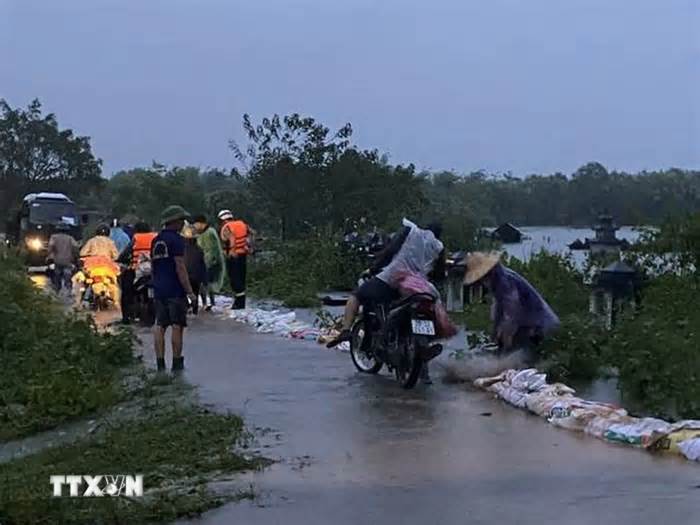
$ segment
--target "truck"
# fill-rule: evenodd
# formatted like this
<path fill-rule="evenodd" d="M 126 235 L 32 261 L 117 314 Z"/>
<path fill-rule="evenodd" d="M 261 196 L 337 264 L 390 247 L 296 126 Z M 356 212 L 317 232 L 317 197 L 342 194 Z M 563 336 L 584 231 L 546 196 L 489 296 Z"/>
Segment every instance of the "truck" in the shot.
<path fill-rule="evenodd" d="M 8 242 L 17 246 L 20 254 L 29 266 L 45 266 L 48 250 L 48 242 L 51 235 L 59 231 L 67 233 L 80 242 L 82 235 L 82 228 L 76 204 L 68 197 L 62 193 L 40 192 L 24 196 L 21 206 L 9 221 L 7 229 L 7 238 Z"/>

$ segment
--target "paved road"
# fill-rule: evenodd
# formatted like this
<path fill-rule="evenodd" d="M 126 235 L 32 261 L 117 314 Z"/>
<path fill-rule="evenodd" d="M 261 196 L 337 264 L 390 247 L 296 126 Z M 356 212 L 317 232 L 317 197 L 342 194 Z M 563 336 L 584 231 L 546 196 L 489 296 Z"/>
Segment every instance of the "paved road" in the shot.
<path fill-rule="evenodd" d="M 249 328 L 220 320 L 196 319 L 187 337 L 187 379 L 200 385 L 203 401 L 243 414 L 249 424 L 274 429 L 262 438 L 266 454 L 283 460 L 267 471 L 250 477 L 262 495 L 257 502 L 226 505 L 193 522 L 204 524 L 418 524 L 588 524 L 700 524 L 700 466 L 675 458 L 658 458 L 644 452 L 608 444 L 546 425 L 540 419 L 506 406 L 483 393 L 441 384 L 404 393 L 390 378 L 357 375 L 347 354 L 326 350 L 314 344 L 255 334 Z"/>

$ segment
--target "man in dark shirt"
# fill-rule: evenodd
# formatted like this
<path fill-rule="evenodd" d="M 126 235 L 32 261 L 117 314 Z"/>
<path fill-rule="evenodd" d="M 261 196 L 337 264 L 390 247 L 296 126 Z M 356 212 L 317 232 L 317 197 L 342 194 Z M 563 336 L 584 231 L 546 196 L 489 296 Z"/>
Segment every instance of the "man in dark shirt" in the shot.
<path fill-rule="evenodd" d="M 188 276 L 184 258 L 185 248 L 184 240 L 179 233 L 183 228 L 185 220 L 189 216 L 181 206 L 168 206 L 161 215 L 163 229 L 153 241 L 151 248 L 151 260 L 156 316 L 156 325 L 154 329 L 154 340 L 158 371 L 165 371 L 165 332 L 168 327 L 172 327 L 171 339 L 172 349 L 172 370 L 176 372 L 184 369 L 183 344 L 183 334 L 186 323 L 188 300 L 196 301 Z"/>

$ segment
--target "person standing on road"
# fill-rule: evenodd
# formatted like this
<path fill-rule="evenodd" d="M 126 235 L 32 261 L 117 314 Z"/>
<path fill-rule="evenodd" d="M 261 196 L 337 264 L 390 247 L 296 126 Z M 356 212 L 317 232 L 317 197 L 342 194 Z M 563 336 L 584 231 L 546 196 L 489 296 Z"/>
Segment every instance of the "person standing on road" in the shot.
<path fill-rule="evenodd" d="M 185 241 L 185 263 L 187 270 L 190 283 L 195 295 L 195 299 L 191 306 L 193 315 L 198 315 L 199 309 L 199 297 L 203 284 L 206 280 L 206 268 L 204 255 L 203 251 L 197 242 L 198 235 L 194 225 L 186 224 L 181 233 Z"/>
<path fill-rule="evenodd" d="M 208 223 L 206 216 L 202 215 L 198 215 L 193 218 L 194 226 L 198 233 L 197 242 L 204 254 L 206 270 L 206 281 L 200 291 L 202 298 L 205 311 L 210 311 L 215 303 L 215 294 L 219 292 L 223 286 L 224 268 L 224 257 L 219 236 L 214 229 Z M 207 306 L 207 296 L 210 300 Z"/>
<path fill-rule="evenodd" d="M 183 335 L 187 322 L 188 299 L 193 302 L 196 300 L 187 273 L 185 262 L 185 243 L 180 233 L 189 215 L 181 206 L 174 205 L 165 209 L 161 216 L 163 228 L 152 242 L 151 251 L 152 270 L 156 318 L 156 324 L 154 328 L 154 342 L 158 371 L 165 371 L 165 335 L 167 328 L 171 326 L 172 362 L 172 371 L 178 372 L 184 369 L 183 344 Z"/>
<path fill-rule="evenodd" d="M 246 283 L 247 257 L 251 250 L 251 231 L 249 227 L 243 220 L 235 219 L 230 210 L 221 210 L 218 215 L 221 225 L 220 235 L 226 254 L 226 262 L 227 272 L 234 295 L 234 302 L 231 309 L 244 309 L 246 305 Z"/>
<path fill-rule="evenodd" d="M 58 294 L 64 286 L 69 292 L 72 287 L 71 279 L 74 265 L 79 246 L 76 240 L 67 233 L 59 231 L 51 235 L 48 245 L 48 249 L 47 262 L 54 265 L 51 275 L 54 288 Z"/>

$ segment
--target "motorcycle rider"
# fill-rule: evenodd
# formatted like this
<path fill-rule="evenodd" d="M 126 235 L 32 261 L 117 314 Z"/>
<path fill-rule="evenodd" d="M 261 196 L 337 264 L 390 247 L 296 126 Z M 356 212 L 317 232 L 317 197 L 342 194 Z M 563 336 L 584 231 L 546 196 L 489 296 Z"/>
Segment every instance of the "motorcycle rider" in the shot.
<path fill-rule="evenodd" d="M 114 242 L 110 237 L 110 227 L 106 224 L 100 224 L 97 228 L 94 237 L 90 238 L 80 250 L 80 258 L 93 257 L 104 257 L 112 261 L 116 261 L 119 255 L 117 248 Z M 119 285 L 110 285 L 110 290 L 115 306 L 120 307 L 121 299 Z M 80 297 L 76 297 L 76 304 L 80 303 Z"/>
<path fill-rule="evenodd" d="M 127 324 L 131 322 L 133 314 L 134 296 L 134 283 L 136 276 L 136 270 L 139 264 L 145 259 L 150 259 L 150 255 L 151 245 L 157 234 L 151 231 L 151 227 L 146 222 L 137 222 L 134 228 L 135 233 L 128 246 L 121 254 L 118 262 L 127 267 L 122 272 L 119 279 L 122 295 L 122 323 Z"/>
<path fill-rule="evenodd" d="M 326 345 L 329 349 L 351 339 L 351 329 L 360 306 L 370 308 L 378 304 L 389 303 L 399 295 L 396 289 L 399 273 L 407 270 L 421 274 L 432 280 L 438 281 L 445 277 L 445 256 L 444 247 L 440 239 L 443 227 L 438 223 L 432 223 L 425 229 L 420 228 L 404 218 L 403 226 L 392 239 L 385 249 L 378 254 L 370 269 L 364 274 L 373 276 L 362 283 L 346 303 L 342 329 L 339 335 Z M 430 380 L 427 366 L 423 366 L 423 382 L 430 384 Z"/>
<path fill-rule="evenodd" d="M 80 250 L 80 257 L 99 256 L 104 256 L 114 261 L 118 258 L 119 252 L 114 242 L 110 237 L 110 227 L 106 224 L 100 224 L 97 228 L 94 237 L 90 238 Z"/>

